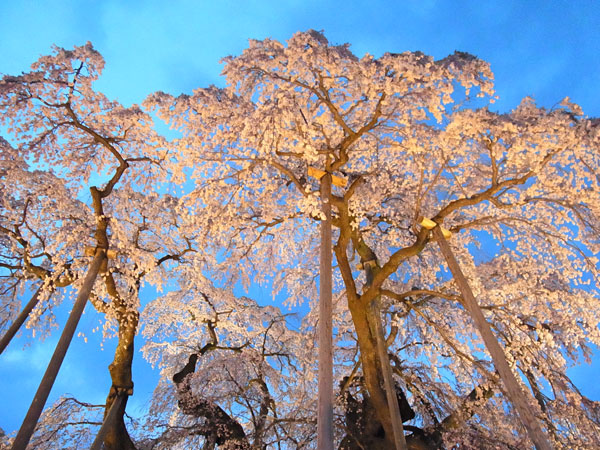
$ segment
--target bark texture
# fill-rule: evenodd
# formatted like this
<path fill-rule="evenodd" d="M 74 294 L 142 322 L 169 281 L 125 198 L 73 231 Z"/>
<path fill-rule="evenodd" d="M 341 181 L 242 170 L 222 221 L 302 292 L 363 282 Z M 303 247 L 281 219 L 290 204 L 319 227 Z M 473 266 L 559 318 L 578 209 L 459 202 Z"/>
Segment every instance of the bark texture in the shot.
<path fill-rule="evenodd" d="M 135 446 L 129 435 L 125 425 L 124 419 L 128 396 L 133 394 L 132 365 L 134 350 L 134 339 L 137 326 L 137 314 L 131 314 L 132 319 L 129 323 L 119 324 L 119 338 L 113 361 L 108 367 L 111 376 L 112 384 L 106 401 L 105 416 L 105 421 L 112 405 L 116 398 L 118 393 L 124 394 L 124 398 L 120 403 L 117 413 L 111 423 L 106 423 L 107 429 L 104 439 L 104 448 L 107 450 L 135 450 Z"/>
<path fill-rule="evenodd" d="M 199 355 L 192 353 L 183 369 L 178 372 L 173 376 L 173 380 L 176 386 L 179 406 L 185 414 L 204 419 L 204 424 L 197 426 L 197 433 L 205 436 L 206 441 L 214 445 L 223 446 L 230 450 L 251 450 L 251 446 L 242 426 L 217 404 L 208 400 L 202 398 L 192 392 L 191 382 L 191 375 L 195 372 L 195 368 Z"/>

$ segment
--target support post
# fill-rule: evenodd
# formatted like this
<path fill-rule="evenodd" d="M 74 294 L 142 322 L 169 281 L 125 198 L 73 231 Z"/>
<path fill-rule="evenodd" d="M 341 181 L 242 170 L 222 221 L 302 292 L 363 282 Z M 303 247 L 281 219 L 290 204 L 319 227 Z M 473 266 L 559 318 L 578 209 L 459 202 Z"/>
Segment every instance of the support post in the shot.
<path fill-rule="evenodd" d="M 377 348 L 381 369 L 383 375 L 387 401 L 394 434 L 394 442 L 396 450 L 407 450 L 407 446 L 398 401 L 386 344 L 381 319 L 380 302 L 380 298 L 376 297 L 371 304 L 371 312 L 374 318 L 377 344 Z"/>
<path fill-rule="evenodd" d="M 102 446 L 105 436 L 108 430 L 109 424 L 113 422 L 116 416 L 121 403 L 123 400 L 125 393 L 116 392 L 118 393 L 103 421 L 102 425 L 91 446 L 89 450 L 100 450 Z"/>
<path fill-rule="evenodd" d="M 30 300 L 17 317 L 4 335 L 0 340 L 0 354 L 2 353 L 16 334 L 20 328 L 27 319 L 32 310 L 33 310 L 39 301 L 40 296 L 44 285 L 43 283 L 36 291 Z"/>
<path fill-rule="evenodd" d="M 482 312 L 464 275 L 451 249 L 444 236 L 441 228 L 438 224 L 432 230 L 450 270 L 461 292 L 465 307 L 472 318 L 483 340 L 504 385 L 510 401 L 514 406 L 520 418 L 537 450 L 552 450 L 551 446 L 528 402 L 527 395 L 521 388 L 506 359 L 506 355 L 492 331 Z"/>
<path fill-rule="evenodd" d="M 321 222 L 320 267 L 320 290 L 319 313 L 318 340 L 318 405 L 317 428 L 318 439 L 317 448 L 321 450 L 333 450 L 333 372 L 332 329 L 332 240 L 331 207 L 330 199 L 331 193 L 331 175 L 327 173 L 320 178 L 320 191 L 323 211 L 326 217 Z"/>
<path fill-rule="evenodd" d="M 34 398 L 23 422 L 12 445 L 12 450 L 25 450 L 32 436 L 55 380 L 71 341 L 84 308 L 88 299 L 101 266 L 106 256 L 105 250 L 101 249 L 97 249 L 93 260 L 86 275 L 66 324 Z"/>
<path fill-rule="evenodd" d="M 386 344 L 381 317 L 381 311 L 380 304 L 381 300 L 380 296 L 376 296 L 369 305 L 372 324 L 371 332 L 375 335 L 377 347 L 377 352 L 380 363 L 380 368 L 383 376 L 387 402 L 394 435 L 394 445 L 396 450 L 407 450 L 407 446 L 394 381 Z M 367 286 L 371 286 L 373 281 L 373 268 L 376 264 L 376 260 L 364 262 Z"/>

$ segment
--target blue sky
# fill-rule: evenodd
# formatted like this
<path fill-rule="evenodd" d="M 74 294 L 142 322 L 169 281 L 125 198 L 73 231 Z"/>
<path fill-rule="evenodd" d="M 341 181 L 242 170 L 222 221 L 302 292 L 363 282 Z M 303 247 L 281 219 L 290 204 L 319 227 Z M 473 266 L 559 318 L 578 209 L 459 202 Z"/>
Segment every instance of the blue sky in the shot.
<path fill-rule="evenodd" d="M 584 114 L 600 117 L 600 3 L 592 0 L 519 1 L 351 0 L 342 1 L 314 0 L 146 0 L 46 0 L 0 1 L 0 74 L 16 74 L 27 69 L 40 55 L 49 53 L 52 44 L 68 48 L 91 41 L 107 61 L 105 71 L 97 87 L 109 96 L 127 105 L 141 102 L 149 94 L 158 90 L 176 94 L 213 83 L 222 85 L 220 58 L 239 53 L 247 46 L 247 38 L 261 39 L 267 37 L 286 40 L 296 31 L 310 29 L 323 30 L 332 43 L 349 43 L 357 55 L 419 50 L 440 58 L 461 49 L 490 62 L 495 75 L 499 100 L 493 107 L 503 112 L 517 105 L 524 96 L 533 96 L 539 104 L 550 107 L 566 96 L 582 106 Z M 20 425 L 58 336 L 57 331 L 43 344 L 34 343 L 23 352 L 24 338 L 12 345 L 0 358 L 0 427 L 9 433 Z M 69 392 L 93 403 L 103 403 L 110 382 L 106 368 L 112 358 L 113 347 L 109 341 L 96 358 L 100 340 L 93 335 L 87 344 L 77 338 L 68 354 L 49 403 L 62 393 Z M 156 375 L 148 375 L 148 367 L 140 357 L 134 363 L 136 390 L 129 409 L 142 408 L 149 396 Z M 584 366 L 571 371 L 584 393 L 600 401 L 600 389 L 594 380 L 600 362 L 594 366 Z M 79 330 L 94 328 L 100 320 L 89 308 L 82 320 Z"/>

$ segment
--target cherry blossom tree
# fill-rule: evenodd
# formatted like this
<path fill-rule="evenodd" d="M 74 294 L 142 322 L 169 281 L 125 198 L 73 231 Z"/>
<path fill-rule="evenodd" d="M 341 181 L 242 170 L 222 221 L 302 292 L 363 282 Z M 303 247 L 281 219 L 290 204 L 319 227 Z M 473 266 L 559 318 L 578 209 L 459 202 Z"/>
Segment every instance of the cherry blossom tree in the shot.
<path fill-rule="evenodd" d="M 206 87 L 178 97 L 156 92 L 146 103 L 181 134 L 172 168 L 175 173 L 189 173 L 195 185 L 183 199 L 189 214 L 182 225 L 195 233 L 206 256 L 211 256 L 221 283 L 274 281 L 275 291 L 287 293 L 290 305 L 316 297 L 318 222 L 321 216 L 317 181 L 309 176 L 310 167 L 345 178 L 346 186 L 335 188 L 329 200 L 334 213 L 337 292 L 345 294 L 360 355 L 361 377 L 383 432 L 372 441 L 372 448 L 391 448 L 392 424 L 387 408 L 374 332 L 377 320 L 369 306 L 378 297 L 382 298 L 387 340 L 397 384 L 404 390 L 418 416 L 408 439 L 415 446 L 428 442 L 523 448 L 531 445 L 505 398 L 491 362 L 475 330 L 429 230 L 418 226 L 423 215 L 453 232 L 451 242 L 484 312 L 525 390 L 531 393 L 529 402 L 556 447 L 598 446 L 598 406 L 581 395 L 566 376 L 567 367 L 587 357 L 600 340 L 597 280 L 599 196 L 598 122 L 585 117 L 579 107 L 566 99 L 548 110 L 526 98 L 514 111 L 503 114 L 490 111 L 494 88 L 489 64 L 461 52 L 437 61 L 418 52 L 356 57 L 346 45 L 331 45 L 320 32 L 297 33 L 285 44 L 273 40 L 253 41 L 240 56 L 225 58 L 226 88 Z"/>
<path fill-rule="evenodd" d="M 39 58 L 29 72 L 0 80 L 0 119 L 7 132 L 0 145 L 0 327 L 7 328 L 21 311 L 20 298 L 37 291 L 27 324 L 45 335 L 51 329 L 53 308 L 81 287 L 92 253 L 106 255 L 89 301 L 106 317 L 105 334 L 118 336 L 106 405 L 90 405 L 81 399 L 63 398 L 45 412 L 33 444 L 76 448 L 89 445 L 118 395 L 125 397 L 104 441 L 105 448 L 264 448 L 315 448 L 315 312 L 309 312 L 295 329 L 287 316 L 274 306 L 264 306 L 232 292 L 262 283 L 293 308 L 305 301 L 313 310 L 317 300 L 319 225 L 322 215 L 318 180 L 310 175 L 325 171 L 341 180 L 330 195 L 334 225 L 335 375 L 339 382 L 335 432 L 340 449 L 392 448 L 392 431 L 375 332 L 382 321 L 408 448 L 528 448 L 532 445 L 518 419 L 430 231 L 419 225 L 423 216 L 452 231 L 451 244 L 486 317 L 545 432 L 557 448 L 595 448 L 600 446 L 600 406 L 583 395 L 567 376 L 567 368 L 590 357 L 594 345 L 600 344 L 598 284 L 600 193 L 599 124 L 567 99 L 547 109 L 528 99 L 508 113 L 493 112 L 493 75 L 487 63 L 462 52 L 437 61 L 419 52 L 356 57 L 347 45 L 331 45 L 321 32 L 296 33 L 286 44 L 273 40 L 255 41 L 239 56 L 225 58 L 226 87 L 200 88 L 190 95 L 151 94 L 144 105 L 125 108 L 93 89 L 104 62 L 90 44 Z M 131 394 L 134 341 L 142 320 L 146 342 L 143 352 L 163 373 L 147 417 L 125 426 L 126 397 Z M 152 111 L 181 133 L 171 142 L 153 130 Z M 145 282 L 165 291 L 142 308 L 139 291 Z"/>
<path fill-rule="evenodd" d="M 2 139 L 2 191 L 0 232 L 2 236 L 2 310 L 14 316 L 17 294 L 40 287 L 42 301 L 31 311 L 29 325 L 37 328 L 40 314 L 69 297 L 70 290 L 55 295 L 56 288 L 70 286 L 76 290 L 81 284 L 91 254 L 105 252 L 109 259 L 104 258 L 90 301 L 98 311 L 106 315 L 105 332 L 119 337 L 114 359 L 109 367 L 112 383 L 105 407 L 108 412 L 117 395 L 130 396 L 133 388 L 131 368 L 139 316 L 139 289 L 144 281 L 157 281 L 160 286 L 166 277 L 159 266 L 176 259 L 190 247 L 174 231 L 173 198 L 158 193 L 162 177 L 160 168 L 162 140 L 152 128 L 152 119 L 137 106 L 125 108 L 94 90 L 93 84 L 102 71 L 104 61 L 90 44 L 70 51 L 56 48 L 52 55 L 42 57 L 32 65 L 31 71 L 18 76 L 4 76 L 0 82 L 0 108 L 2 120 L 14 144 Z M 104 439 L 105 448 L 135 448 L 124 425 L 125 398 Z"/>
<path fill-rule="evenodd" d="M 72 252 L 77 250 L 64 248 L 68 245 L 74 246 L 78 243 L 61 238 L 55 240 L 53 232 L 79 234 L 90 225 L 83 214 L 82 205 L 60 179 L 51 173 L 39 170 L 31 170 L 21 154 L 7 142 L 2 139 L 2 168 L 1 213 L 2 259 L 0 265 L 4 271 L 1 281 L 2 285 L 2 329 L 17 314 L 18 298 L 25 288 L 39 289 L 39 294 L 34 294 L 33 311 L 29 315 L 29 326 L 39 333 L 47 334 L 52 323 L 52 307 L 47 307 L 43 321 L 40 315 L 44 309 L 36 306 L 41 300 L 44 306 L 42 291 L 49 295 L 55 288 L 70 285 L 74 280 L 70 260 L 52 260 L 51 255 L 62 245 L 62 252 Z M 64 229 L 56 230 L 51 224 L 65 220 L 70 217 L 68 225 Z M 72 198 L 73 201 L 65 202 L 59 207 L 60 198 Z M 8 338 L 3 344 L 2 351 L 8 343 Z M 32 224 L 32 217 L 37 222 L 38 226 Z"/>
<path fill-rule="evenodd" d="M 152 440 L 156 448 L 211 448 L 215 445 L 232 449 L 295 448 L 313 448 L 316 436 L 315 403 L 316 370 L 314 356 L 314 345 L 310 334 L 290 329 L 287 317 L 275 306 L 259 306 L 248 297 L 236 297 L 229 290 L 215 288 L 202 274 L 188 266 L 180 275 L 185 289 L 174 291 L 152 302 L 145 308 L 142 321 L 147 342 L 143 349 L 147 359 L 160 367 L 163 377 L 155 392 L 147 427 L 161 433 Z"/>

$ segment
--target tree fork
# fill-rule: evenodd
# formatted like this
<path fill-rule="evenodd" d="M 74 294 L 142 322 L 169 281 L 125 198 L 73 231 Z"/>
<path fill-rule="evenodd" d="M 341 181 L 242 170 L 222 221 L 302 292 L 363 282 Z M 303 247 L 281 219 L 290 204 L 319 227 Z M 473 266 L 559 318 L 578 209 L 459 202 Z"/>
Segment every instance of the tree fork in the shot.
<path fill-rule="evenodd" d="M 85 306 L 88 299 L 101 266 L 105 259 L 105 249 L 98 248 L 84 280 L 73 307 L 55 350 L 25 418 L 12 446 L 12 450 L 25 450 L 31 438 L 65 356 Z"/>
<path fill-rule="evenodd" d="M 373 287 L 376 274 L 381 272 L 381 268 L 377 264 L 376 255 L 357 234 L 352 236 L 354 247 L 360 256 L 362 267 L 365 271 L 366 281 L 361 298 L 349 294 L 355 293 L 354 281 L 349 274 L 348 263 L 342 242 L 345 229 L 350 229 L 348 212 L 344 205 L 337 203 L 340 214 L 340 220 L 344 220 L 345 224 L 340 226 L 340 238 L 336 246 L 336 253 L 339 265 L 349 296 L 349 307 L 357 335 L 365 384 L 371 397 L 378 419 L 386 432 L 386 445 L 402 449 L 406 446 L 402 424 L 395 395 L 395 389 L 380 317 L 378 304 L 380 300 L 377 289 Z M 385 373 L 389 368 L 389 378 Z M 358 185 L 354 183 L 350 189 Z M 389 392 L 394 393 L 388 398 Z M 393 411 L 398 409 L 398 415 Z M 375 312 L 373 306 L 377 306 Z"/>

